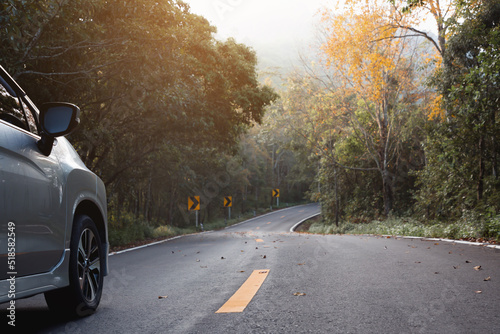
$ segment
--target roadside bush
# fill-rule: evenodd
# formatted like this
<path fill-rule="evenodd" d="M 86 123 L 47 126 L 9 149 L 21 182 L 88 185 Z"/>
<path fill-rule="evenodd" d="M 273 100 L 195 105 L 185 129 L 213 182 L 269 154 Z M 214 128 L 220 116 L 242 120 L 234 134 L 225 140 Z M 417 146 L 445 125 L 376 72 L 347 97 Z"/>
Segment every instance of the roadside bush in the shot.
<path fill-rule="evenodd" d="M 369 223 L 364 224 L 345 222 L 341 222 L 338 228 L 329 221 L 319 221 L 312 224 L 309 229 L 309 233 L 324 234 L 358 234 L 391 235 L 440 238 L 453 239 L 457 240 L 462 239 L 471 239 L 490 238 L 500 241 L 500 216 L 497 216 L 485 222 L 480 216 L 472 212 L 464 212 L 460 220 L 450 223 L 445 223 L 441 222 L 435 223 L 425 224 L 412 218 L 392 218 L 382 221 L 375 220 Z"/>
<path fill-rule="evenodd" d="M 110 245 L 111 247 L 121 245 L 129 244 L 141 240 L 155 237 L 155 229 L 146 221 L 140 218 L 137 218 L 130 214 L 124 214 L 118 218 L 111 215 L 108 219 L 109 230 L 108 234 Z"/>
<path fill-rule="evenodd" d="M 484 235 L 487 237 L 494 238 L 498 241 L 500 242 L 500 216 L 496 216 L 490 220 L 485 224 Z"/>

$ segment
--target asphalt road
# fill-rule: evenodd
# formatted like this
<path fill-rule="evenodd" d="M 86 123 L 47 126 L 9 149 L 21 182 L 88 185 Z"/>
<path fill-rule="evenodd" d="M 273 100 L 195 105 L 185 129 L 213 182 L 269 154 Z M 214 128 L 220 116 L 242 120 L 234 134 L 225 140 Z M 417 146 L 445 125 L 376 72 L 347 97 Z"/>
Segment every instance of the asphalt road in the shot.
<path fill-rule="evenodd" d="M 315 204 L 278 211 L 221 231 L 192 235 L 110 257 L 110 274 L 105 281 L 105 288 L 100 306 L 95 315 L 68 323 L 48 311 L 42 295 L 16 302 L 16 331 L 24 333 L 254 333 L 500 333 L 500 250 L 445 242 L 370 236 L 307 235 L 289 232 L 290 226 L 320 210 Z M 215 313 L 232 296 L 255 270 L 269 270 L 268 276 L 242 313 Z M 6 304 L 2 304 L 0 310 L 2 326 L 6 324 Z"/>

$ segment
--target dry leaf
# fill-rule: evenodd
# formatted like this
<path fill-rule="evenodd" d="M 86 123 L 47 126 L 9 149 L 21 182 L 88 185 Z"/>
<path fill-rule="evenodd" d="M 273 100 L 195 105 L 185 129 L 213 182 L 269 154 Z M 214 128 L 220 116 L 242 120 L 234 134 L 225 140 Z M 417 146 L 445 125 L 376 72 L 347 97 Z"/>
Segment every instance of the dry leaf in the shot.
<path fill-rule="evenodd" d="M 434 245 L 439 245 L 439 243 L 434 243 Z"/>
<path fill-rule="evenodd" d="M 421 261 L 415 261 L 415 263 L 421 263 Z"/>
<path fill-rule="evenodd" d="M 471 263 L 471 261 L 467 260 L 466 259 L 465 263 Z"/>
<path fill-rule="evenodd" d="M 265 259 L 268 257 L 265 255 L 263 255 L 262 258 Z"/>
<path fill-rule="evenodd" d="M 166 296 L 158 296 L 158 299 L 165 299 L 169 296 L 164 295 Z"/>
<path fill-rule="evenodd" d="M 196 262 L 200 262 L 200 259 L 196 259 Z"/>
<path fill-rule="evenodd" d="M 298 263 L 298 265 L 305 265 L 305 263 Z"/>
<path fill-rule="evenodd" d="M 226 259 L 223 257 L 221 257 L 221 260 Z"/>
<path fill-rule="evenodd" d="M 297 292 L 292 295 L 297 296 L 305 296 L 306 294 L 305 293 Z"/>
<path fill-rule="evenodd" d="M 479 290 L 474 292 L 477 294 L 483 293 L 481 292 L 483 291 Z"/>
<path fill-rule="evenodd" d="M 200 266 L 200 268 L 208 268 L 208 266 Z"/>
<path fill-rule="evenodd" d="M 475 265 L 474 270 L 478 271 L 482 269 L 483 268 L 479 265 L 480 266 L 476 266 Z"/>
<path fill-rule="evenodd" d="M 484 281 L 490 281 L 491 279 L 490 275 L 489 277 L 485 278 Z"/>

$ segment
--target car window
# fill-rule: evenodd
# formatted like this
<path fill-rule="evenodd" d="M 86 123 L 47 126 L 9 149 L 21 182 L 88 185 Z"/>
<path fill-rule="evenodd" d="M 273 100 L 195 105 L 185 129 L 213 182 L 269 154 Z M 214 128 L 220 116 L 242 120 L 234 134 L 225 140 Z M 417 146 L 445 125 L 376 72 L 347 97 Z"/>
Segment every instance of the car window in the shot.
<path fill-rule="evenodd" d="M 0 119 L 12 124 L 23 129 L 37 134 L 37 130 L 35 118 L 31 111 L 21 99 L 11 94 L 5 85 L 0 81 Z"/>

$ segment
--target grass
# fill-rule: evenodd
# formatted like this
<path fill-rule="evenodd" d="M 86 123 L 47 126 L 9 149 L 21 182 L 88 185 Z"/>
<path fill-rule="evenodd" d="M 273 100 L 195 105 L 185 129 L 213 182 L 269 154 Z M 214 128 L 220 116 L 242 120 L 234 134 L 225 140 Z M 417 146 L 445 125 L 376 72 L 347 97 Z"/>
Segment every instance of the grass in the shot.
<path fill-rule="evenodd" d="M 310 225 L 308 232 L 318 234 L 364 234 L 427 237 L 460 240 L 471 240 L 496 243 L 500 242 L 500 216 L 484 222 L 481 222 L 474 219 L 463 218 L 457 222 L 449 223 L 442 223 L 424 224 L 412 218 L 392 218 L 382 221 L 373 221 L 369 223 L 361 224 L 356 224 L 348 222 L 342 222 L 338 227 L 331 223 L 319 220 Z"/>

